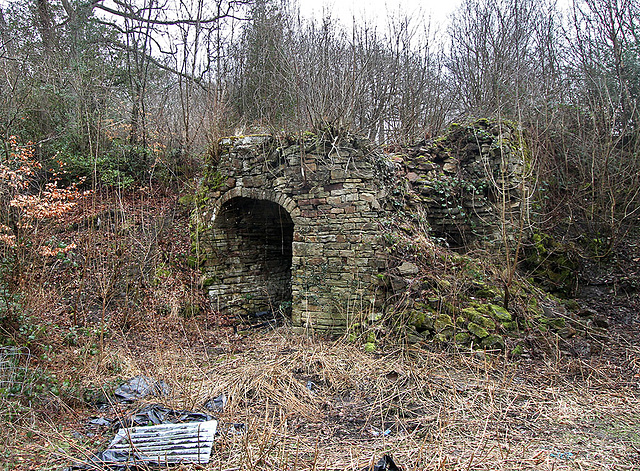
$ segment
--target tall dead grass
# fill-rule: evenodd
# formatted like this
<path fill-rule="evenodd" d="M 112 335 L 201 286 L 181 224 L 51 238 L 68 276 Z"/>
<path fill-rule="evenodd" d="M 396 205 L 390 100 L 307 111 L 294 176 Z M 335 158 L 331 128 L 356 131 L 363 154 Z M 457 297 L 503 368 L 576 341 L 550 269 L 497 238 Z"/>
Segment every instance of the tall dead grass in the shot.
<path fill-rule="evenodd" d="M 400 347 L 389 352 L 365 353 L 359 345 L 316 338 L 301 338 L 282 328 L 270 333 L 259 332 L 247 338 L 218 337 L 216 342 L 202 342 L 184 337 L 179 341 L 154 340 L 145 344 L 114 338 L 108 347 L 109 353 L 87 382 L 109 382 L 107 363 L 122 364 L 121 377 L 143 374 L 167 381 L 172 393 L 161 402 L 176 409 L 202 410 L 206 400 L 223 393 L 230 399 L 220 418 L 222 432 L 216 441 L 211 463 L 203 469 L 222 470 L 359 470 L 388 453 L 407 470 L 625 470 L 640 467 L 640 437 L 635 430 L 640 416 L 637 388 L 620 382 L 615 370 L 593 361 L 553 358 L 543 361 L 511 361 L 499 356 L 480 355 L 475 352 L 430 352 L 423 349 Z M 74 424 L 66 424 L 58 436 L 39 425 L 39 432 L 51 443 L 65 441 L 68 452 L 59 454 L 59 463 L 78 453 L 77 446 L 88 452 L 87 443 L 67 438 L 69 428 L 84 433 L 82 414 Z M 230 426 L 237 423 L 245 424 L 244 434 Z"/>

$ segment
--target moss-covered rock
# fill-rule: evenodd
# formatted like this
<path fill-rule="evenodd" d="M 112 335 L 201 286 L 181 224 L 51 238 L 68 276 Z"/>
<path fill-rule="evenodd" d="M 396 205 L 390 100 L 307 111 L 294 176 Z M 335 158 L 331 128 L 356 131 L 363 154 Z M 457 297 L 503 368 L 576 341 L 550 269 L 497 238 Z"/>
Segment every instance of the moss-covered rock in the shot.
<path fill-rule="evenodd" d="M 489 335 L 483 338 L 481 342 L 481 346 L 486 348 L 503 350 L 505 347 L 505 343 L 503 338 L 499 335 L 493 334 L 495 335 Z"/>
<path fill-rule="evenodd" d="M 513 332 L 518 330 L 518 323 L 514 321 L 510 321 L 512 322 L 504 322 L 501 324 L 504 329 L 510 332 Z"/>
<path fill-rule="evenodd" d="M 452 332 L 453 331 L 444 331 L 435 335 L 433 338 L 434 341 L 444 343 L 451 341 L 453 337 Z"/>
<path fill-rule="evenodd" d="M 540 324 L 547 326 L 548 328 L 553 330 L 556 331 L 565 327 L 566 323 L 564 319 L 562 318 L 555 318 L 541 317 L 539 320 Z"/>
<path fill-rule="evenodd" d="M 435 331 L 439 333 L 448 330 L 453 329 L 453 321 L 450 315 L 445 314 L 441 314 L 435 319 L 433 327 Z"/>
<path fill-rule="evenodd" d="M 434 330 L 434 324 L 437 318 L 431 312 L 418 310 L 414 310 L 410 311 L 409 318 L 409 322 L 418 332 L 422 332 L 426 330 Z"/>
<path fill-rule="evenodd" d="M 568 296 L 575 290 L 576 282 L 576 272 L 579 264 L 575 261 L 574 249 L 571 245 L 556 241 L 550 234 L 536 233 L 531 237 L 530 244 L 526 247 L 524 265 L 532 273 L 534 281 L 545 288 L 562 296 Z"/>
<path fill-rule="evenodd" d="M 513 320 L 511 314 L 504 308 L 500 306 L 493 304 L 489 304 L 491 309 L 494 317 L 497 321 L 502 323 L 506 322 L 510 322 Z"/>
<path fill-rule="evenodd" d="M 482 316 L 482 315 L 477 309 L 472 307 L 468 307 L 461 310 L 461 315 L 471 322 L 475 322 L 476 319 Z"/>
<path fill-rule="evenodd" d="M 483 327 L 473 322 L 470 322 L 467 327 L 469 331 L 470 332 L 477 337 L 481 339 L 485 338 L 485 337 L 489 336 L 489 332 Z"/>
<path fill-rule="evenodd" d="M 496 323 L 490 318 L 486 316 L 480 316 L 476 318 L 475 323 L 480 325 L 486 329 L 488 331 L 492 331 L 496 329 Z"/>
<path fill-rule="evenodd" d="M 475 296 L 479 298 L 494 299 L 500 296 L 499 291 L 496 289 L 492 287 L 487 286 L 483 286 L 478 288 L 475 292 Z"/>
<path fill-rule="evenodd" d="M 455 343 L 461 345 L 467 345 L 470 343 L 471 337 L 469 333 L 465 332 L 457 332 L 459 333 L 455 334 L 454 339 Z"/>

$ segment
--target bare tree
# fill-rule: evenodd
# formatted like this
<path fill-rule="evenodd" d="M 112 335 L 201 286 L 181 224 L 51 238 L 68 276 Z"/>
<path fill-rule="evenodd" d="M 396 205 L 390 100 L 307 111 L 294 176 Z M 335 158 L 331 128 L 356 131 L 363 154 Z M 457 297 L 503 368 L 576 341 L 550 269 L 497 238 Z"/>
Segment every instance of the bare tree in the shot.
<path fill-rule="evenodd" d="M 533 0 L 485 0 L 477 1 L 466 0 L 453 16 L 449 31 L 451 41 L 447 64 L 460 104 L 460 113 L 467 114 L 501 116 L 517 118 L 520 112 L 546 99 L 545 89 L 554 86 L 548 82 L 554 77 L 555 58 L 553 37 L 555 13 L 553 7 Z"/>

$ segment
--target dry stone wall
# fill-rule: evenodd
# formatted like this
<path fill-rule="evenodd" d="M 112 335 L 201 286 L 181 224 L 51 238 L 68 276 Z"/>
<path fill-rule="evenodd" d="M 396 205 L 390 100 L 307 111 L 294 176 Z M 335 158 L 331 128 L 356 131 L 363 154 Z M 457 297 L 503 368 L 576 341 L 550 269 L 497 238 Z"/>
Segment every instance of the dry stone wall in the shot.
<path fill-rule="evenodd" d="M 501 244 L 514 234 L 507 233 L 520 227 L 520 219 L 528 219 L 530 194 L 528 182 L 531 170 L 527 163 L 528 151 L 521 131 L 515 123 L 492 121 L 481 119 L 471 123 L 451 125 L 444 134 L 435 139 L 424 141 L 408 148 L 396 150 L 391 156 L 398 166 L 398 176 L 407 183 L 405 202 L 409 212 L 424 214 L 435 237 L 443 239 L 452 246 L 468 246 L 474 243 L 489 245 Z"/>
<path fill-rule="evenodd" d="M 379 223 L 385 213 L 384 206 L 387 195 L 385 183 L 393 172 L 386 158 L 364 141 L 349 136 L 328 140 L 310 134 L 301 142 L 281 140 L 263 135 L 221 139 L 216 165 L 212 165 L 200 191 L 201 204 L 198 218 L 199 251 L 203 260 L 206 282 L 213 303 L 219 310 L 232 314 L 248 314 L 259 311 L 291 308 L 291 321 L 296 328 L 330 331 L 343 331 L 354 315 L 375 310 L 378 273 L 386 267 Z"/>
<path fill-rule="evenodd" d="M 519 131 L 514 125 L 480 120 L 471 124 L 454 125 L 441 137 L 407 148 L 384 153 L 363 139 L 344 134 L 325 137 L 309 134 L 298 140 L 262 135 L 223 138 L 220 142 L 199 191 L 196 218 L 197 251 L 204 269 L 204 281 L 215 307 L 222 312 L 237 315 L 279 310 L 289 313 L 294 327 L 302 330 L 341 331 L 362 314 L 374 314 L 383 305 L 385 293 L 379 292 L 380 279 L 399 261 L 388 259 L 385 232 L 392 225 L 427 220 L 431 235 L 460 246 L 475 242 L 494 244 L 504 240 L 504 227 L 519 227 L 513 221 L 526 216 L 528 200 L 526 154 Z"/>

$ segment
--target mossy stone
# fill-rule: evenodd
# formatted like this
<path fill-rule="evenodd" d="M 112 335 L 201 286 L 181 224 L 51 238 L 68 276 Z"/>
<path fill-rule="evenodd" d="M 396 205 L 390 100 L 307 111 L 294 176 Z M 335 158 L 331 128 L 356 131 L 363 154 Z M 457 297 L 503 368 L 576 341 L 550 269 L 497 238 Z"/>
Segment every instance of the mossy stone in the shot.
<path fill-rule="evenodd" d="M 457 312 L 457 308 L 456 307 L 453 303 L 449 302 L 444 302 L 443 305 L 445 311 L 451 314 L 453 314 Z"/>
<path fill-rule="evenodd" d="M 442 329 L 439 333 L 445 335 L 448 339 L 452 339 L 453 337 L 454 331 L 454 327 L 453 325 L 449 325 Z"/>
<path fill-rule="evenodd" d="M 455 335 L 454 340 L 456 344 L 465 345 L 469 344 L 471 337 L 469 333 L 465 332 L 459 332 Z"/>
<path fill-rule="evenodd" d="M 553 330 L 558 330 L 564 328 L 566 324 L 564 319 L 562 318 L 549 318 L 543 317 L 538 321 L 542 324 Z"/>
<path fill-rule="evenodd" d="M 477 318 L 476 317 L 475 323 L 479 324 L 480 325 L 489 331 L 491 331 L 495 330 L 496 326 L 495 322 L 490 318 L 486 316 L 481 316 Z"/>
<path fill-rule="evenodd" d="M 481 287 L 475 291 L 475 296 L 480 298 L 493 299 L 497 297 L 498 295 L 496 291 L 489 287 Z"/>
<path fill-rule="evenodd" d="M 486 337 L 489 336 L 489 332 L 483 327 L 473 322 L 470 322 L 467 327 L 469 331 L 477 337 L 481 339 Z"/>
<path fill-rule="evenodd" d="M 447 332 L 443 332 L 436 334 L 432 339 L 436 342 L 445 343 L 451 340 L 452 336 L 451 335 L 446 333 Z"/>
<path fill-rule="evenodd" d="M 434 328 L 436 332 L 441 332 L 446 329 L 453 327 L 453 323 L 452 319 L 449 315 L 445 314 L 441 314 L 434 320 Z"/>
<path fill-rule="evenodd" d="M 410 324 L 414 326 L 418 331 L 433 330 L 434 328 L 435 317 L 428 312 L 415 310 L 410 311 Z"/>
<path fill-rule="evenodd" d="M 513 319 L 510 313 L 504 308 L 500 306 L 493 304 L 490 305 L 490 306 L 494 316 L 496 320 L 502 323 L 507 322 L 511 322 Z"/>
<path fill-rule="evenodd" d="M 473 305 L 478 312 L 483 315 L 491 315 L 492 313 L 492 309 L 491 311 L 490 305 L 486 304 L 473 303 L 475 304 Z"/>
<path fill-rule="evenodd" d="M 486 348 L 498 349 L 503 350 L 505 347 L 504 339 L 499 335 L 488 335 L 481 340 L 481 345 Z"/>
<path fill-rule="evenodd" d="M 549 234 L 537 233 L 532 236 L 531 242 L 533 243 L 524 261 L 525 265 L 532 270 L 534 278 L 539 283 L 551 290 L 566 296 L 574 291 L 576 282 L 575 271 L 577 268 L 577 263 L 572 259 L 573 247 L 569 244 L 557 241 Z"/>
<path fill-rule="evenodd" d="M 505 330 L 510 331 L 512 332 L 517 330 L 518 329 L 518 325 L 517 322 L 513 321 L 511 322 L 503 322 L 502 325 Z"/>
<path fill-rule="evenodd" d="M 479 317 L 481 317 L 481 313 L 476 310 L 476 309 L 472 307 L 470 307 L 462 309 L 461 314 L 469 320 L 469 321 L 474 322 Z"/>

